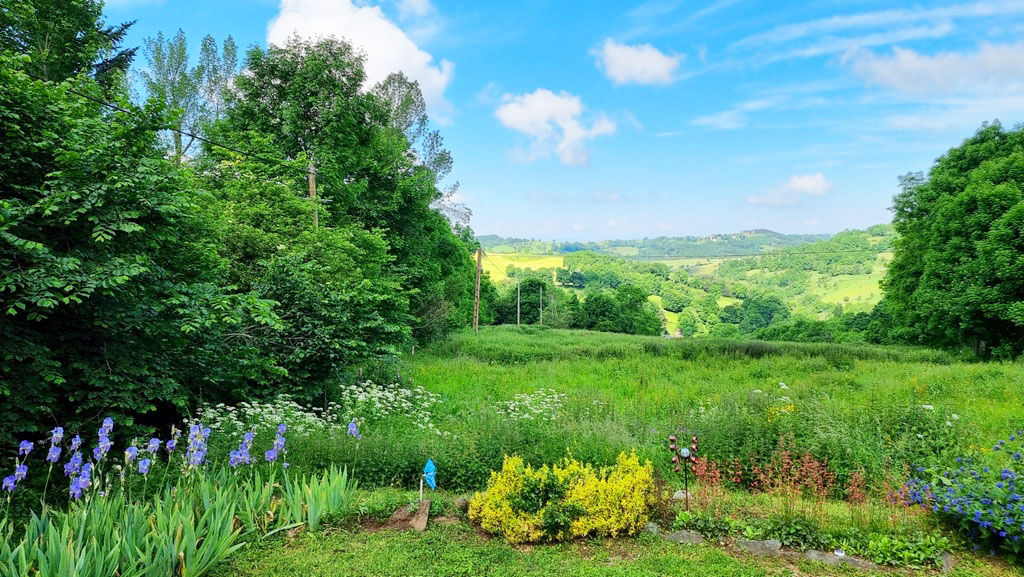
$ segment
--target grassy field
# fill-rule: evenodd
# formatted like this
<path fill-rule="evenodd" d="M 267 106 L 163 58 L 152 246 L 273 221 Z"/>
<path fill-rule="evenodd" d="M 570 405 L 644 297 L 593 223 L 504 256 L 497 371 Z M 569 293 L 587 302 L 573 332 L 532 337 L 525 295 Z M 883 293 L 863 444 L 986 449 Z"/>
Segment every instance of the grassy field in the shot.
<path fill-rule="evenodd" d="M 682 427 L 696 427 L 701 406 L 752 402 L 750 396 L 787 397 L 794 403 L 793 432 L 830 448 L 835 461 L 859 460 L 869 467 L 880 466 L 888 450 L 914 452 L 909 439 L 893 440 L 900 433 L 916 438 L 909 430 L 885 430 L 885 419 L 911 419 L 899 427 L 913 427 L 920 407 L 925 406 L 930 420 L 949 421 L 961 442 L 982 446 L 1021 425 L 1024 400 L 1024 368 L 1019 364 L 989 364 L 961 362 L 945 354 L 916 349 L 759 343 L 747 351 L 742 343 L 634 337 L 612 334 L 509 327 L 483 327 L 478 335 L 464 333 L 406 360 L 408 374 L 417 384 L 443 396 L 456 415 L 546 387 L 568 395 L 570 412 L 581 411 L 589 404 L 604 407 L 601 420 L 607 420 L 610 436 L 620 438 L 624 445 L 657 446 L 668 432 Z M 802 424 L 805 417 L 829 417 Z M 572 445 L 573 432 L 564 437 Z M 858 421 L 857 430 L 845 430 Z M 714 430 L 699 432 L 715 436 Z"/>
<path fill-rule="evenodd" d="M 342 520 L 326 531 L 277 537 L 251 544 L 220 570 L 218 576 L 349 575 L 674 575 L 773 576 L 870 574 L 809 563 L 796 554 L 770 560 L 737 554 L 734 540 L 774 519 L 796 519 L 827 532 L 859 531 L 863 535 L 947 535 L 958 559 L 955 575 L 1000 577 L 1019 573 L 1000 560 L 975 555 L 928 513 L 886 500 L 887 483 L 900 483 L 904 463 L 949 463 L 962 454 L 985 460 L 994 441 L 1024 426 L 1024 365 L 967 362 L 953 354 L 922 349 L 840 345 L 669 339 L 527 327 L 483 327 L 478 335 L 466 332 L 405 357 L 398 368 L 407 385 L 422 387 L 432 396 L 428 429 L 415 428 L 401 415 L 363 421 L 359 443 L 333 437 L 292 435 L 289 442 L 293 471 L 323 466 L 316 459 L 349 464 L 363 487 L 359 517 Z M 842 487 L 853 470 L 868 476 L 868 502 L 852 506 L 840 492 L 827 499 L 693 484 L 695 510 L 732 528 L 733 533 L 703 546 L 680 546 L 647 534 L 615 540 L 591 539 L 555 545 L 513 546 L 478 531 L 451 505 L 455 497 L 481 490 L 506 453 L 521 455 L 528 464 L 554 463 L 566 455 L 597 465 L 609 465 L 620 451 L 636 450 L 666 481 L 666 496 L 683 484 L 669 464 L 664 443 L 669 433 L 699 435 L 701 455 L 719 460 L 757 455 L 763 464 L 785 439 L 795 456 L 805 452 L 825 462 Z M 437 463 L 440 492 L 433 494 L 436 522 L 423 534 L 380 529 L 392 510 L 414 500 L 419 469 L 429 456 Z M 927 575 L 934 571 L 903 568 L 874 574 Z M 673 512 L 656 514 L 665 530 L 679 521 Z"/>
<path fill-rule="evenodd" d="M 507 278 L 506 271 L 509 264 L 513 265 L 518 268 L 528 269 L 559 268 L 563 266 L 563 260 L 561 256 L 524 254 L 518 253 L 488 253 L 482 261 L 482 269 L 489 274 L 493 282 L 501 282 Z"/>
<path fill-rule="evenodd" d="M 713 546 L 682 546 L 648 535 L 628 539 L 610 540 L 595 539 L 558 545 L 513 547 L 500 540 L 480 535 L 464 522 L 433 523 L 425 533 L 391 530 L 373 531 L 356 528 L 334 530 L 320 534 L 302 534 L 292 539 L 279 539 L 247 548 L 215 574 L 221 577 L 291 577 L 297 575 L 308 577 L 408 577 L 486 576 L 501 577 L 569 575 L 612 577 L 685 576 L 702 577 L 764 577 L 901 575 L 905 576 L 934 575 L 934 570 L 913 571 L 869 572 L 835 568 L 799 559 L 766 559 L 741 555 Z M 1000 563 L 987 563 L 965 555 L 950 577 L 998 577 L 1018 575 L 1017 571 Z"/>

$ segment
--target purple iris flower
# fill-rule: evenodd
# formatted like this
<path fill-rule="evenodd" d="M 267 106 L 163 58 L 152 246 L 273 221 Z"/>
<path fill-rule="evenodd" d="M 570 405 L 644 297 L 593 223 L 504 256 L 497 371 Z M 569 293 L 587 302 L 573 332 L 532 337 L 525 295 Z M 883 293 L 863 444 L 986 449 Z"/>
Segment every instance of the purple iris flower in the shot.
<path fill-rule="evenodd" d="M 352 420 L 349 424 L 347 434 L 354 437 L 358 440 L 361 440 L 362 437 L 359 431 L 355 420 Z"/>
<path fill-rule="evenodd" d="M 286 424 L 282 423 L 278 425 L 277 430 L 278 435 L 284 435 L 287 430 L 287 428 Z"/>
<path fill-rule="evenodd" d="M 16 481 L 20 481 L 24 479 L 27 475 L 28 469 L 27 465 L 21 464 L 16 467 L 15 473 L 14 477 Z"/>
<path fill-rule="evenodd" d="M 138 472 L 146 476 L 149 472 L 151 463 L 151 459 L 147 458 L 139 460 L 138 468 Z"/>
<path fill-rule="evenodd" d="M 54 445 L 49 448 L 46 460 L 51 463 L 55 463 L 59 460 L 62 450 L 60 446 Z"/>
<path fill-rule="evenodd" d="M 13 476 L 8 476 L 3 479 L 2 485 L 2 489 L 11 492 L 15 491 L 17 479 Z"/>
<path fill-rule="evenodd" d="M 275 449 L 270 449 L 265 452 L 265 457 L 267 462 L 273 462 L 277 460 L 278 456 L 278 451 Z"/>
<path fill-rule="evenodd" d="M 168 453 L 172 453 L 175 450 L 176 446 L 176 441 L 175 439 L 171 439 L 166 443 L 165 447 Z"/>
<path fill-rule="evenodd" d="M 33 450 L 34 445 L 31 441 L 20 441 L 18 455 L 21 456 L 23 455 L 26 456 Z"/>
<path fill-rule="evenodd" d="M 82 441 L 81 437 L 76 434 L 72 439 L 70 449 L 72 452 L 77 451 L 81 447 Z"/>
<path fill-rule="evenodd" d="M 83 462 L 82 456 L 80 452 L 75 452 L 64 466 L 65 476 L 69 476 L 76 475 L 81 469 Z"/>
<path fill-rule="evenodd" d="M 127 463 L 128 462 L 134 461 L 138 454 L 138 448 L 134 446 L 129 446 L 125 451 L 125 455 Z"/>
<path fill-rule="evenodd" d="M 146 447 L 146 451 L 151 454 L 156 453 L 159 448 L 161 444 L 161 440 L 157 438 L 151 438 L 149 442 Z"/>
<path fill-rule="evenodd" d="M 60 442 L 63 438 L 64 434 L 64 429 L 61 427 L 55 427 L 51 432 L 51 444 L 56 444 Z"/>

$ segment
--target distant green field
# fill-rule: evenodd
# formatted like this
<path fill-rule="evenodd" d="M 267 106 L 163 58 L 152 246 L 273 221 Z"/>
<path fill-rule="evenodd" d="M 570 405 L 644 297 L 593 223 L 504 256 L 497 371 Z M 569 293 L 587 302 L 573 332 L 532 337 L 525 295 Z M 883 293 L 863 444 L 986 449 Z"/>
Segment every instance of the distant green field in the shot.
<path fill-rule="evenodd" d="M 518 253 L 492 253 L 488 252 L 482 262 L 482 269 L 489 274 L 492 281 L 501 282 L 507 278 L 506 272 L 507 266 L 511 264 L 518 268 L 538 270 L 545 268 L 558 268 L 563 266 L 563 260 L 561 256 L 549 255 L 538 255 Z"/>

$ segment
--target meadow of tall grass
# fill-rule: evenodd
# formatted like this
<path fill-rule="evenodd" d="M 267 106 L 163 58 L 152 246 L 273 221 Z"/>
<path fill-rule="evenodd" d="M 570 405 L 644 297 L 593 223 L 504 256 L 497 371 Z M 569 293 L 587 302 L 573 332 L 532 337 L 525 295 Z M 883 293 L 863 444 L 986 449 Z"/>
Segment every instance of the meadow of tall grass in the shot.
<path fill-rule="evenodd" d="M 527 327 L 484 327 L 478 335 L 467 331 L 434 346 L 405 355 L 399 363 L 363 374 L 378 381 L 340 383 L 332 388 L 327 406 L 311 409 L 311 423 L 324 422 L 293 438 L 289 456 L 294 467 L 314 470 L 334 464 L 347 465 L 366 486 L 414 486 L 427 457 L 438 463 L 440 482 L 449 490 L 476 490 L 510 453 L 536 464 L 555 462 L 568 455 L 599 465 L 611 465 L 620 452 L 634 449 L 667 474 L 671 468 L 663 458 L 669 433 L 699 434 L 702 456 L 720 463 L 740 464 L 739 483 L 748 487 L 755 479 L 755 467 L 764 465 L 783 445 L 798 458 L 806 453 L 825 463 L 835 475 L 834 493 L 840 496 L 853 475 L 859 475 L 868 491 L 880 491 L 908 466 L 933 466 L 953 457 L 974 454 L 983 460 L 994 439 L 1021 427 L 1024 411 L 1024 366 L 1019 363 L 977 363 L 940 351 L 887 347 L 662 339 Z M 207 423 L 225 421 L 226 433 L 238 433 L 260 418 L 255 412 L 232 426 L 214 410 L 202 416 Z M 349 442 L 345 424 L 356 421 L 363 437 L 356 443 Z M 263 419 L 269 428 L 282 416 L 276 413 Z M 304 422 L 292 413 L 288 421 Z"/>

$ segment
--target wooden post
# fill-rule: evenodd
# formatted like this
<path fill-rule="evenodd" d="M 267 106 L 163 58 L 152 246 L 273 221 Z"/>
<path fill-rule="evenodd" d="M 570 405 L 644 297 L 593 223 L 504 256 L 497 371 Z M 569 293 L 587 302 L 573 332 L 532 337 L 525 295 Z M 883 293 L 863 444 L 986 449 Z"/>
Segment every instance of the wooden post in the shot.
<path fill-rule="evenodd" d="M 521 283 L 519 278 L 517 276 L 517 318 L 516 316 L 517 322 L 517 326 L 521 325 L 520 324 L 520 310 L 521 288 Z"/>
<path fill-rule="evenodd" d="M 313 218 L 313 224 L 314 228 L 318 228 L 318 206 L 316 196 L 315 168 L 311 159 L 308 164 L 309 197 L 314 209 Z"/>
<path fill-rule="evenodd" d="M 482 253 L 482 248 L 478 248 L 477 255 L 476 281 L 475 290 L 475 296 L 473 322 L 473 327 L 474 333 L 478 333 L 479 318 L 480 296 L 481 269 Z"/>

